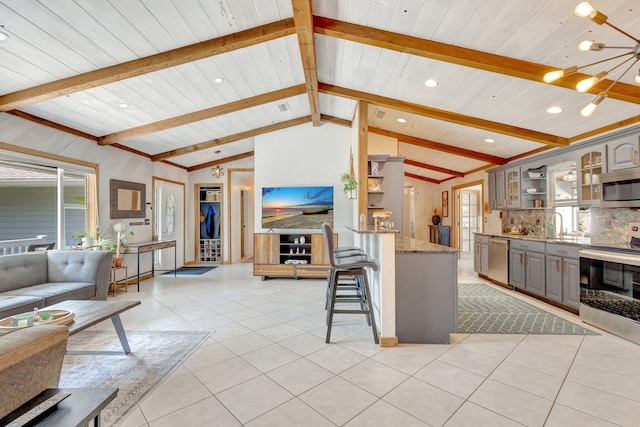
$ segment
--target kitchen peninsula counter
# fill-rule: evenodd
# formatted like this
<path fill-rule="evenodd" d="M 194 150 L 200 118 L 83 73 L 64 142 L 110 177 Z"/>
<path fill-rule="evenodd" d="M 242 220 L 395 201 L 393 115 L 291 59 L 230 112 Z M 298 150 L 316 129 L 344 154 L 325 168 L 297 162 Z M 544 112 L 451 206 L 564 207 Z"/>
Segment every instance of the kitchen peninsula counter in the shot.
<path fill-rule="evenodd" d="M 399 237 L 398 232 L 393 230 L 364 230 L 346 227 L 355 233 L 354 242 L 378 262 L 380 269 L 369 274 L 372 296 L 372 304 L 380 332 L 380 346 L 391 346 L 400 343 L 450 343 L 450 333 L 457 333 L 457 249 L 420 240 Z"/>

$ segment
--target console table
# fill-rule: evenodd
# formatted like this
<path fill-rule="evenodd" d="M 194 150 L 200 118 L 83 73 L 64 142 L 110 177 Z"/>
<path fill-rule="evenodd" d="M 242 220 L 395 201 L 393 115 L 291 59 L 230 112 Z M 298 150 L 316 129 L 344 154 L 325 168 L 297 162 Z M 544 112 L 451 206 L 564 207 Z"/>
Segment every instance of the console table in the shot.
<path fill-rule="evenodd" d="M 176 240 L 167 240 L 159 241 L 150 241 L 133 243 L 129 243 L 124 246 L 123 254 L 133 254 L 137 255 L 137 278 L 136 282 L 138 291 L 140 290 L 140 255 L 146 253 L 173 247 L 174 249 L 174 276 L 177 276 L 177 263 Z M 154 277 L 155 273 L 155 266 L 152 258 L 151 263 L 151 270 L 142 273 L 142 274 L 150 272 Z"/>

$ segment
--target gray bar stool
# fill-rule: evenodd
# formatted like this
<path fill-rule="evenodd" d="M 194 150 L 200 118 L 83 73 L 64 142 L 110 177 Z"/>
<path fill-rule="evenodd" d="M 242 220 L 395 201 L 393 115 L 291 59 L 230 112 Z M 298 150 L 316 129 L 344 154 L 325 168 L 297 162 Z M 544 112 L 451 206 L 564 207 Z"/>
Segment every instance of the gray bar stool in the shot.
<path fill-rule="evenodd" d="M 363 253 L 338 258 L 335 251 L 332 228 L 326 222 L 322 227 L 331 267 L 328 282 L 328 295 L 327 328 L 326 343 L 330 343 L 330 338 L 333 319 L 333 314 L 365 314 L 367 323 L 371 326 L 375 343 L 379 343 L 377 330 L 372 306 L 370 290 L 367 277 L 367 267 L 377 271 L 379 267 L 377 262 Z M 356 292 L 349 294 L 338 294 L 338 288 L 345 290 L 344 286 L 339 284 L 340 276 L 350 276 L 353 281 L 351 288 Z M 361 309 L 336 309 L 336 305 L 342 303 L 359 304 Z"/>

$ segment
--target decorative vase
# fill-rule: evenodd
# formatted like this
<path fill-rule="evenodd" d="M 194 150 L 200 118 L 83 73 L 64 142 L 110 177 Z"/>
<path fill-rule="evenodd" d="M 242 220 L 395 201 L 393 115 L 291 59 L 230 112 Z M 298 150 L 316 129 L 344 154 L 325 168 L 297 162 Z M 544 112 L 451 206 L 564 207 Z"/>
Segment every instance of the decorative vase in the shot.
<path fill-rule="evenodd" d="M 86 248 L 87 247 L 93 246 L 94 242 L 94 241 L 93 237 L 92 237 L 86 236 L 88 237 L 82 237 L 82 246 Z"/>
<path fill-rule="evenodd" d="M 124 257 L 116 257 L 115 256 L 114 261 L 116 267 L 121 267 L 123 265 L 124 261 Z"/>
<path fill-rule="evenodd" d="M 432 221 L 433 225 L 439 225 L 441 221 L 441 217 L 438 215 L 433 215 L 432 217 Z"/>

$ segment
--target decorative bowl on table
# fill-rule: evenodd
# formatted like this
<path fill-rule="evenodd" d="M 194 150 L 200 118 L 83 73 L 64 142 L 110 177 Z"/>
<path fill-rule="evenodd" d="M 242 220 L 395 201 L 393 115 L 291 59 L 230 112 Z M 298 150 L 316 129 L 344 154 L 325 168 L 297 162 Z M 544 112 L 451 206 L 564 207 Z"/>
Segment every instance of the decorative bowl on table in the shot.
<path fill-rule="evenodd" d="M 0 334 L 10 331 L 32 326 L 52 324 L 67 325 L 73 321 L 75 317 L 75 313 L 69 310 L 56 309 L 52 310 L 39 311 L 41 316 L 45 312 L 46 320 L 41 320 L 38 322 L 33 322 L 33 313 L 29 312 L 8 317 L 0 320 Z M 23 322 L 22 319 L 31 317 L 31 322 Z"/>

